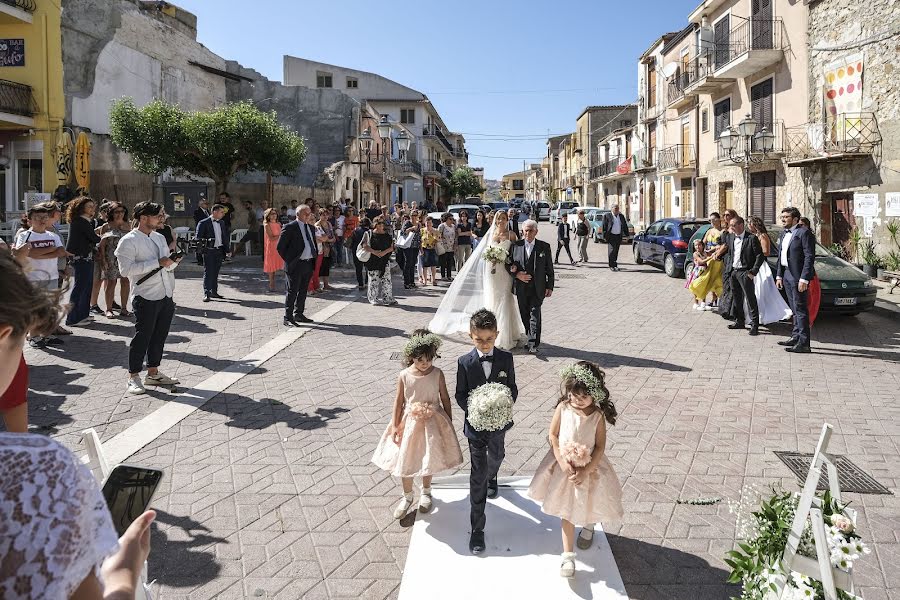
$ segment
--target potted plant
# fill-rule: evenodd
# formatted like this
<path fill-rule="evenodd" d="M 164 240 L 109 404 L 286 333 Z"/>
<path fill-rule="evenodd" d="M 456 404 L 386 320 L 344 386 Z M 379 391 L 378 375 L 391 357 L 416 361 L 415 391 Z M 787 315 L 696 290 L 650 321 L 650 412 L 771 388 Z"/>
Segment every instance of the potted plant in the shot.
<path fill-rule="evenodd" d="M 880 259 L 875 251 L 875 242 L 872 240 L 868 240 L 863 247 L 862 257 L 863 263 L 863 270 L 869 277 L 876 277 L 878 268 L 880 263 Z"/>
<path fill-rule="evenodd" d="M 857 268 L 861 268 L 860 257 L 860 247 L 862 240 L 862 236 L 858 228 L 852 228 L 848 241 L 848 249 L 853 251 L 849 252 L 852 256 L 853 261 Z"/>

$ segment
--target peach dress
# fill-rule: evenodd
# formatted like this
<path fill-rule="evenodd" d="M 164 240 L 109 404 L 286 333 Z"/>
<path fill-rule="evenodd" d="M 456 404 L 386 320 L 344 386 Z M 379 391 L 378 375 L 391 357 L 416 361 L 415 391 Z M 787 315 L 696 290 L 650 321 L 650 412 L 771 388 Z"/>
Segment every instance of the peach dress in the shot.
<path fill-rule="evenodd" d="M 539 466 L 532 480 L 528 493 L 531 498 L 542 503 L 542 512 L 562 518 L 579 526 L 588 526 L 600 522 L 606 524 L 620 521 L 623 515 L 621 484 L 611 464 L 605 454 L 596 471 L 590 473 L 587 479 L 577 486 L 568 480 L 567 474 L 559 465 L 551 448 Z M 561 416 L 559 442 L 561 448 L 567 441 L 582 444 L 592 451 L 594 446 L 598 421 L 604 419 L 602 411 L 598 410 L 588 416 L 581 415 L 565 403 Z"/>
<path fill-rule="evenodd" d="M 374 464 L 397 477 L 429 476 L 461 466 L 463 460 L 457 437 L 450 420 L 443 408 L 440 397 L 441 370 L 435 367 L 428 375 L 417 375 L 413 365 L 400 373 L 399 378 L 403 383 L 405 403 L 404 421 L 405 425 L 400 445 L 395 444 L 392 438 L 393 430 L 389 423 L 371 459 Z"/>
<path fill-rule="evenodd" d="M 284 262 L 277 250 L 278 237 L 281 231 L 281 224 L 277 222 L 272 222 L 267 224 L 271 227 L 272 232 L 277 238 L 271 239 L 264 233 L 264 273 L 270 273 L 276 272 L 284 268 Z"/>

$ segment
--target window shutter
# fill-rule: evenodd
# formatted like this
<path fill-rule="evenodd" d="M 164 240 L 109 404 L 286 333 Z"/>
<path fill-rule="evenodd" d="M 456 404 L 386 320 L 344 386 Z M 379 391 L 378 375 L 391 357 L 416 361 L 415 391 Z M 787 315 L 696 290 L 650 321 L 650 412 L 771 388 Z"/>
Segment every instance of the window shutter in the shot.
<path fill-rule="evenodd" d="M 770 78 L 756 85 L 751 88 L 751 111 L 753 119 L 756 120 L 760 128 L 767 127 L 771 132 L 773 123 L 773 79 Z"/>
<path fill-rule="evenodd" d="M 715 23 L 714 30 L 715 63 L 714 68 L 718 68 L 729 61 L 730 49 L 729 41 L 730 27 L 730 16 L 726 16 Z"/>
<path fill-rule="evenodd" d="M 722 132 L 729 127 L 730 123 L 731 102 L 729 98 L 715 105 L 714 108 L 715 113 L 714 118 L 715 136 L 717 140 Z"/>
<path fill-rule="evenodd" d="M 750 209 L 750 216 L 758 216 L 766 223 L 770 224 L 775 222 L 776 211 L 775 200 L 775 192 L 776 174 L 774 170 L 752 173 L 750 181 L 751 188 Z"/>

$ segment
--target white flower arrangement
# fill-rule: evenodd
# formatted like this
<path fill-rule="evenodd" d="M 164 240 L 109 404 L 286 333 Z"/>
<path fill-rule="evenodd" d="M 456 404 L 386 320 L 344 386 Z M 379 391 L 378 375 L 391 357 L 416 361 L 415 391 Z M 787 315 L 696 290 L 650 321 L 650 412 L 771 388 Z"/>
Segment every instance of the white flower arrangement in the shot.
<path fill-rule="evenodd" d="M 414 352 L 423 347 L 432 347 L 436 354 L 442 343 L 441 338 L 435 334 L 431 333 L 423 336 L 412 336 L 404 348 L 404 355 L 409 358 Z"/>
<path fill-rule="evenodd" d="M 503 429 L 512 419 L 512 413 L 513 401 L 511 391 L 508 386 L 498 383 L 487 383 L 476 388 L 470 393 L 468 401 L 468 415 L 467 420 L 474 429 L 480 431 L 497 431 Z"/>
<path fill-rule="evenodd" d="M 505 371 L 501 371 L 498 373 L 498 377 L 501 378 L 505 378 L 507 377 L 507 373 Z"/>
<path fill-rule="evenodd" d="M 496 273 L 496 265 L 501 264 L 505 264 L 509 258 L 509 252 L 504 248 L 500 246 L 488 246 L 483 253 L 483 258 L 492 264 L 491 274 Z"/>
<path fill-rule="evenodd" d="M 598 405 L 601 405 L 609 399 L 609 395 L 602 381 L 596 377 L 592 371 L 583 365 L 574 364 L 563 368 L 560 372 L 560 376 L 562 380 L 573 379 L 584 385 L 587 389 L 590 395 Z"/>

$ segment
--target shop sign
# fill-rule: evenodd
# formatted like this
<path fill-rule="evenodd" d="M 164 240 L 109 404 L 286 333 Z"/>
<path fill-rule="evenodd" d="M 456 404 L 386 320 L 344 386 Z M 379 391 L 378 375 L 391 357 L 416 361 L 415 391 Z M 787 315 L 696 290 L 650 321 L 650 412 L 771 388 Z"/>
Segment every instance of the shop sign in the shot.
<path fill-rule="evenodd" d="M 0 38 L 0 67 L 25 67 L 25 52 L 24 39 Z"/>

